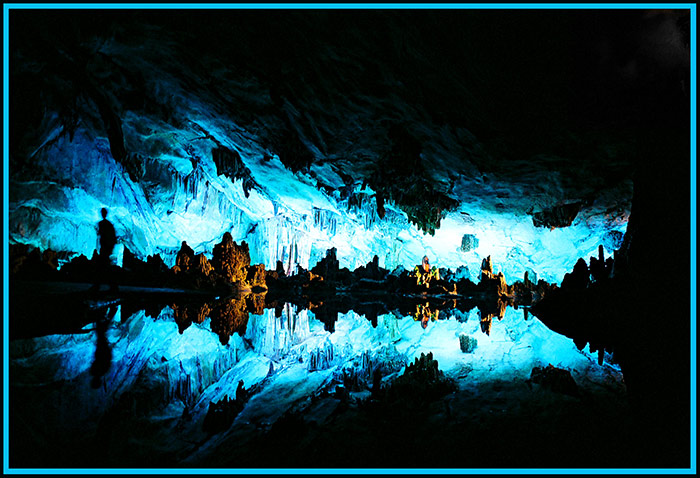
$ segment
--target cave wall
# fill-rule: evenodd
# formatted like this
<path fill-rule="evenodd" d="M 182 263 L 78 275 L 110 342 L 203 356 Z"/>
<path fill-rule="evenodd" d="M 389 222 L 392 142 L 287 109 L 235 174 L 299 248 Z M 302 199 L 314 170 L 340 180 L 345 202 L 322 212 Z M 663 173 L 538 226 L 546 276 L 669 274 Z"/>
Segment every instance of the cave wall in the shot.
<path fill-rule="evenodd" d="M 100 206 L 108 206 L 124 245 L 141 257 L 159 252 L 170 264 L 182 239 L 206 254 L 226 231 L 251 245 L 252 260 L 273 268 L 277 260 L 309 267 L 335 246 L 343 266 L 354 268 L 378 255 L 383 267 L 411 267 L 427 252 L 442 267 L 478 269 L 480 258 L 490 254 L 509 279 L 519 277 L 529 268 L 556 283 L 580 256 L 593 252 L 612 231 L 625 232 L 632 191 L 630 139 L 618 130 L 606 131 L 606 116 L 588 113 L 582 100 L 571 104 L 563 85 L 586 86 L 592 61 L 578 52 L 583 41 L 540 12 L 523 22 L 513 13 L 460 12 L 455 15 L 409 12 L 289 13 L 178 11 L 18 11 L 12 11 L 10 133 L 10 241 L 61 251 L 65 257 L 81 253 L 90 256 L 96 241 L 94 226 Z M 479 235 L 481 250 L 471 255 L 459 250 L 464 233 Z M 565 221 L 546 219 L 568 203 L 580 205 Z M 580 61 L 566 60 L 571 72 L 539 57 L 551 56 L 563 62 L 570 47 Z M 507 37 L 484 36 L 485 25 L 503 22 Z M 575 32 L 585 31 L 585 21 L 566 15 L 560 19 Z M 567 39 L 562 43 L 539 39 L 536 29 Z M 513 52 L 508 37 L 524 40 Z M 602 121 L 594 128 L 580 126 L 593 118 Z"/>

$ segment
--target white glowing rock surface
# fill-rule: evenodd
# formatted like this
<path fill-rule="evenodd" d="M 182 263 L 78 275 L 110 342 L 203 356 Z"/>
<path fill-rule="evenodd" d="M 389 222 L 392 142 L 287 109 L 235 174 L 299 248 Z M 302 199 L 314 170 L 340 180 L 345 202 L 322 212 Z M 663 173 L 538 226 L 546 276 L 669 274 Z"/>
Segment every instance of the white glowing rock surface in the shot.
<path fill-rule="evenodd" d="M 520 279 L 527 268 L 535 271 L 541 279 L 558 283 L 579 257 L 594 255 L 606 232 L 626 230 L 625 216 L 580 215 L 571 226 L 559 229 L 534 228 L 530 215 L 505 211 L 494 212 L 476 199 L 464 202 L 444 218 L 434 236 L 419 231 L 396 206 L 387 201 L 384 220 L 377 217 L 374 192 L 367 186 L 354 189 L 365 198 L 358 207 L 348 209 L 347 199 L 341 200 L 337 191 L 330 195 L 317 186 L 319 176 L 336 185 L 338 177 L 330 168 L 314 167 L 318 179 L 286 169 L 277 156 L 264 160 L 262 148 L 245 135 L 224 126 L 221 119 L 203 118 L 190 122 L 190 129 L 169 128 L 170 134 L 151 135 L 141 132 L 162 128 L 146 118 L 127 116 L 124 121 L 126 134 L 154 154 L 154 159 L 145 162 L 142 178 L 136 183 L 111 157 L 107 140 L 79 130 L 71 142 L 64 134 L 36 155 L 36 167 L 46 171 L 31 180 L 13 182 L 10 197 L 10 234 L 13 241 L 90 257 L 97 244 L 96 225 L 101 207 L 107 207 L 121 244 L 140 257 L 160 253 L 170 266 L 183 239 L 196 251 L 209 254 L 227 230 L 237 242 L 249 242 L 252 263 L 263 263 L 269 270 L 280 259 L 288 270 L 298 264 L 305 268 L 313 267 L 331 246 L 336 248 L 340 266 L 354 269 L 378 256 L 380 265 L 392 271 L 398 264 L 411 269 L 426 253 L 434 265 L 453 269 L 466 264 L 475 275 L 483 258 L 489 255 L 509 282 Z M 210 153 L 215 144 L 201 138 L 203 130 L 229 149 L 237 151 L 256 185 L 245 194 L 242 180 L 218 175 Z M 480 242 L 477 248 L 469 252 L 460 251 L 463 234 L 474 234 Z"/>

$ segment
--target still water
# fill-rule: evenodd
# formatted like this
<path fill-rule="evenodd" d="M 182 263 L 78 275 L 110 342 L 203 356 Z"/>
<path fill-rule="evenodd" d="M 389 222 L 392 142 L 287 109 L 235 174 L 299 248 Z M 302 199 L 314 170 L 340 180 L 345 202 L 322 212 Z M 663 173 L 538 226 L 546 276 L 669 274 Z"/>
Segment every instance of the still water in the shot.
<path fill-rule="evenodd" d="M 317 319 L 313 311 L 286 304 L 271 308 L 242 306 L 234 300 L 202 311 L 203 304 L 169 305 L 156 313 L 139 310 L 125 313 L 120 304 L 106 305 L 80 333 L 13 340 L 10 344 L 10 378 L 12 441 L 19 444 L 13 457 L 24 466 L 73 466 L 116 462 L 143 464 L 151 456 L 172 464 L 200 463 L 215 451 L 218 438 L 202 432 L 202 423 L 210 404 L 236 395 L 241 383 L 252 394 L 228 433 L 265 431 L 287 411 L 298 408 L 320 394 L 344 385 L 358 401 L 369 397 L 374 372 L 380 370 L 383 385 L 392 382 L 417 356 L 431 352 L 446 376 L 456 381 L 458 390 L 476 394 L 489 383 L 527 384 L 533 368 L 550 365 L 570 371 L 578 386 L 588 393 L 624 393 L 622 374 L 610 356 L 599 366 L 596 354 L 578 350 L 571 339 L 553 332 L 535 317 L 507 306 L 502 318 L 483 316 L 479 310 L 442 309 L 439 313 L 423 306 L 406 315 L 393 311 L 369 319 L 352 311 L 338 313 L 332 324 Z M 460 336 L 471 338 L 469 351 L 460 346 Z M 32 450 L 47 450 L 38 455 Z"/>

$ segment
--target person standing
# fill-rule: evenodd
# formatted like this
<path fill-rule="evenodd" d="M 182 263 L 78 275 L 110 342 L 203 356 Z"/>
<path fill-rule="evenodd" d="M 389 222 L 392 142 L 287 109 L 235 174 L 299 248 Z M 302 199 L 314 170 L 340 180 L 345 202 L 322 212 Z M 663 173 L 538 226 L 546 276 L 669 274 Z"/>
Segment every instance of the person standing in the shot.
<path fill-rule="evenodd" d="M 101 214 L 103 219 L 98 223 L 98 232 L 100 247 L 98 258 L 96 282 L 90 290 L 98 290 L 103 282 L 109 282 L 110 286 L 110 291 L 115 292 L 119 290 L 110 269 L 111 265 L 111 261 L 110 257 L 116 244 L 116 234 L 115 229 L 111 222 L 106 219 L 109 211 L 105 208 L 101 208 Z"/>

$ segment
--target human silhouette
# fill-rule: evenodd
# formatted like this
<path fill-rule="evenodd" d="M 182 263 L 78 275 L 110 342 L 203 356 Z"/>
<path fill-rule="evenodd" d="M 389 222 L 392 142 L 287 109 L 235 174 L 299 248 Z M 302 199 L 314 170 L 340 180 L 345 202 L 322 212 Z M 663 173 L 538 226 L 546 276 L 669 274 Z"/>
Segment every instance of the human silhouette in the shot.
<path fill-rule="evenodd" d="M 102 377 L 108 372 L 111 367 L 112 359 L 112 351 L 106 333 L 117 312 L 117 305 L 111 305 L 105 311 L 104 309 L 96 311 L 95 316 L 96 346 L 94 360 L 90 369 L 90 373 L 92 377 L 91 384 L 92 388 L 99 388 L 103 383 Z"/>
<path fill-rule="evenodd" d="M 97 272 L 96 282 L 90 290 L 99 290 L 103 281 L 109 282 L 110 286 L 110 291 L 118 291 L 113 274 L 110 273 L 111 262 L 110 257 L 116 244 L 116 233 L 114 227 L 110 221 L 106 219 L 109 211 L 105 208 L 101 208 L 101 214 L 103 219 L 98 224 L 98 232 L 100 245 L 100 249 L 98 257 Z"/>

